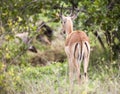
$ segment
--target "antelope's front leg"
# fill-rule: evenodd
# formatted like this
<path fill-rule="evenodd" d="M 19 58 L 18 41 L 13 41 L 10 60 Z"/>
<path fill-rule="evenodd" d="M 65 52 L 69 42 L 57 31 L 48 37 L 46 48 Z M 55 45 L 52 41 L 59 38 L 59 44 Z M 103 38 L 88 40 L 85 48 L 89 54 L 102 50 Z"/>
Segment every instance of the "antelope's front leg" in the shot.
<path fill-rule="evenodd" d="M 81 80 L 80 67 L 80 63 L 78 62 L 77 61 L 75 58 L 74 63 L 75 69 L 78 82 L 79 86 L 81 84 Z"/>
<path fill-rule="evenodd" d="M 72 94 L 73 88 L 74 76 L 74 64 L 72 63 L 70 58 L 68 58 L 69 71 L 69 83 L 70 85 L 69 94 Z"/>
<path fill-rule="evenodd" d="M 65 48 L 65 50 L 67 57 L 69 69 L 69 81 L 71 89 L 73 85 L 73 74 L 74 68 L 72 67 L 74 67 L 71 56 L 70 49 L 67 45 Z"/>
<path fill-rule="evenodd" d="M 73 62 L 72 63 L 70 57 L 69 60 L 69 76 L 70 86 L 72 89 L 73 83 L 74 78 L 73 80 L 74 71 L 74 67 Z"/>

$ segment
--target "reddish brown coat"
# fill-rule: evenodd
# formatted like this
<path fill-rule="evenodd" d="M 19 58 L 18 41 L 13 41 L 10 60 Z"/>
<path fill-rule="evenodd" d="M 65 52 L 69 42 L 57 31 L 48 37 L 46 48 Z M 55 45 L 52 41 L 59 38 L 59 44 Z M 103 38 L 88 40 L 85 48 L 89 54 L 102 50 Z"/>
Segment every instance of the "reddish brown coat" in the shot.
<path fill-rule="evenodd" d="M 77 30 L 72 32 L 66 37 L 66 39 L 65 46 L 69 46 L 73 44 L 78 42 L 79 43 L 83 41 L 88 41 L 89 43 L 89 39 L 85 32 Z"/>

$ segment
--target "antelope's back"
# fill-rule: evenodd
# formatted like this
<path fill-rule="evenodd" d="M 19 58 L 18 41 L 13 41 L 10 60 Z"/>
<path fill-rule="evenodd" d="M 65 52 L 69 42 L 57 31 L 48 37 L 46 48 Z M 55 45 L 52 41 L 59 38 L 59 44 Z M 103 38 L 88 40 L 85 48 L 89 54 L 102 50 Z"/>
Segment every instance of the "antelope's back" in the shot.
<path fill-rule="evenodd" d="M 84 41 L 90 42 L 89 41 L 89 39 L 85 32 L 81 31 L 73 31 L 72 33 L 68 35 L 66 39 L 65 46 L 69 46 L 75 43 L 80 43 Z"/>

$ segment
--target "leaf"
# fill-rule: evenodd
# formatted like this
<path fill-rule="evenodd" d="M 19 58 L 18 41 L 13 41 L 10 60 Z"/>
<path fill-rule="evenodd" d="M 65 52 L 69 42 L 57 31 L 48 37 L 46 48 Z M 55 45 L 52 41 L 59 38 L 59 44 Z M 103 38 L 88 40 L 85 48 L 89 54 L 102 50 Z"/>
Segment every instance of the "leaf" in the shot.
<path fill-rule="evenodd" d="M 12 58 L 11 57 L 9 53 L 8 54 L 7 52 L 5 57 L 8 59 Z"/>
<path fill-rule="evenodd" d="M 87 94 L 87 91 L 84 90 L 82 93 L 83 94 Z"/>

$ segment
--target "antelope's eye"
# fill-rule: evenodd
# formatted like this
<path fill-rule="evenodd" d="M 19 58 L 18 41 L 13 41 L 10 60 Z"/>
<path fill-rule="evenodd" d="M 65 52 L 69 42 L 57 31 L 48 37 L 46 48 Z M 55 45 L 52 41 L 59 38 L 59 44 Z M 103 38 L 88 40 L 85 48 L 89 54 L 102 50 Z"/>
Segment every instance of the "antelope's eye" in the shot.
<path fill-rule="evenodd" d="M 64 25 L 67 21 L 67 19 L 64 19 L 63 21 Z"/>
<path fill-rule="evenodd" d="M 64 20 L 63 23 L 64 25 L 66 22 L 66 20 Z"/>
<path fill-rule="evenodd" d="M 62 24 L 65 24 L 66 22 L 66 20 L 61 21 Z"/>
<path fill-rule="evenodd" d="M 66 22 L 67 21 L 64 21 L 64 25 Z"/>

